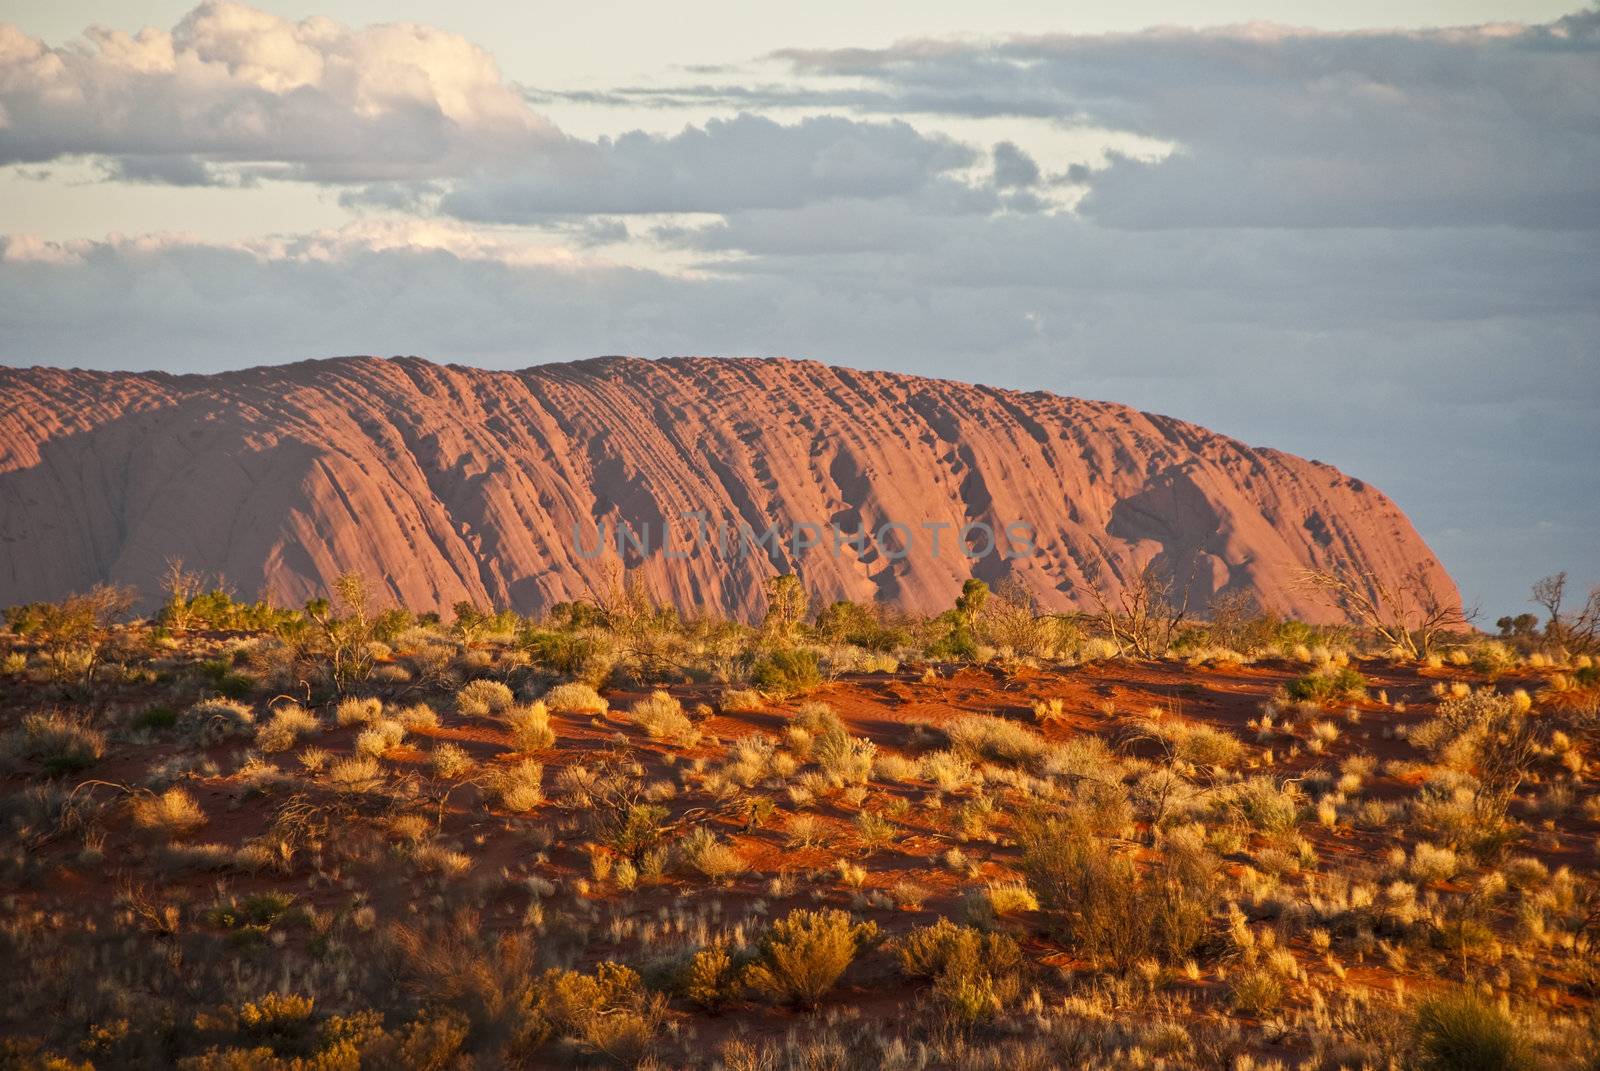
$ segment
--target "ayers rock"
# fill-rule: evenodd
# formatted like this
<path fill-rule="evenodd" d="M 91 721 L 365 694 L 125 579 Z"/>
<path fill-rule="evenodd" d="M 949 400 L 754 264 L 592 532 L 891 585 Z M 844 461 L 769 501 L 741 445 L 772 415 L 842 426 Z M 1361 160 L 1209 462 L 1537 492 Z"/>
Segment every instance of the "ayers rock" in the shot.
<path fill-rule="evenodd" d="M 1347 561 L 1391 581 L 1419 568 L 1446 598 L 1460 603 L 1456 587 L 1401 511 L 1379 491 L 1330 467 L 1120 405 L 782 359 L 596 359 L 502 373 L 408 359 L 346 358 L 202 376 L 0 368 L 0 605 L 60 597 L 104 580 L 135 585 L 152 606 L 167 557 L 225 577 L 236 593 L 296 606 L 346 571 L 383 579 L 395 601 L 415 609 L 443 609 L 462 599 L 531 612 L 603 587 L 607 560 L 581 557 L 573 530 L 592 548 L 598 520 L 656 525 L 698 509 L 763 532 L 771 523 L 831 522 L 847 533 L 884 523 L 1028 521 L 1036 527 L 1036 554 L 1021 561 L 916 552 L 902 560 L 815 548 L 796 562 L 815 600 L 883 600 L 923 612 L 948 608 L 969 575 L 997 584 L 1013 572 L 1051 608 L 1090 607 L 1093 585 L 1113 590 L 1155 556 L 1192 583 L 1196 606 L 1221 589 L 1254 590 L 1267 607 L 1315 620 L 1331 613 L 1291 585 L 1299 569 Z M 762 579 L 791 566 L 783 552 L 733 561 L 703 553 L 641 566 L 655 594 L 686 609 L 753 617 L 763 608 Z"/>

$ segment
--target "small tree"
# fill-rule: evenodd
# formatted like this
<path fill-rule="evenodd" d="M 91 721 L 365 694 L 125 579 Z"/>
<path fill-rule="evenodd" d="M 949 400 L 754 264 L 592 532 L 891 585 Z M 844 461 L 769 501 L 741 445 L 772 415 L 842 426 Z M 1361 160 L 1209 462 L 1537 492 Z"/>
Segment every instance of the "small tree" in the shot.
<path fill-rule="evenodd" d="M 165 571 L 162 580 L 162 589 L 166 594 L 166 600 L 156 618 L 173 631 L 182 632 L 190 628 L 194 618 L 193 604 L 203 590 L 204 581 L 201 574 L 187 570 L 182 557 L 172 557 L 167 559 Z"/>
<path fill-rule="evenodd" d="M 1575 614 L 1563 613 L 1567 574 L 1563 571 L 1541 579 L 1532 588 L 1532 601 L 1543 607 L 1548 615 L 1545 631 L 1546 639 L 1574 653 L 1593 653 L 1600 649 L 1600 585 L 1591 589 L 1583 605 Z"/>
<path fill-rule="evenodd" d="M 1112 597 L 1097 587 L 1091 590 L 1098 609 L 1099 622 L 1121 653 L 1132 652 L 1141 658 L 1157 658 L 1167 650 L 1188 618 L 1189 584 L 1179 588 L 1173 576 L 1151 561 Z"/>
<path fill-rule="evenodd" d="M 1241 650 L 1245 647 L 1251 625 L 1262 617 L 1261 605 L 1253 592 L 1241 589 L 1219 591 L 1211 600 L 1207 613 L 1211 638 L 1213 642 L 1232 649 Z"/>
<path fill-rule="evenodd" d="M 763 631 L 776 639 L 785 640 L 791 639 L 807 615 L 809 604 L 809 596 L 796 574 L 782 574 L 771 578 L 765 583 L 768 605 L 762 626 Z"/>
<path fill-rule="evenodd" d="M 961 593 L 956 602 L 955 609 L 960 624 L 969 631 L 975 628 L 978 617 L 982 612 L 990 593 L 989 585 L 977 578 L 969 578 L 963 584 Z"/>
<path fill-rule="evenodd" d="M 333 599 L 316 599 L 305 604 L 304 617 L 312 627 L 315 646 L 328 659 L 327 672 L 336 691 L 342 695 L 351 681 L 364 678 L 371 667 L 371 659 L 367 652 L 367 645 L 374 637 L 371 609 L 372 595 L 365 578 L 356 573 L 346 573 L 337 578 L 333 586 Z"/>
<path fill-rule="evenodd" d="M 35 642 L 58 676 L 76 675 L 86 680 L 93 677 L 111 634 L 111 627 L 132 608 L 137 596 L 131 587 L 97 584 L 88 593 L 77 594 L 55 603 L 42 602 L 9 607 L 4 615 L 7 626 L 21 638 Z"/>
<path fill-rule="evenodd" d="M 1441 635 L 1467 626 L 1471 617 L 1460 605 L 1441 596 L 1421 569 L 1413 570 L 1394 582 L 1347 562 L 1331 569 L 1302 571 L 1295 583 L 1299 587 L 1310 590 L 1329 606 L 1346 614 L 1409 658 L 1427 658 Z"/>

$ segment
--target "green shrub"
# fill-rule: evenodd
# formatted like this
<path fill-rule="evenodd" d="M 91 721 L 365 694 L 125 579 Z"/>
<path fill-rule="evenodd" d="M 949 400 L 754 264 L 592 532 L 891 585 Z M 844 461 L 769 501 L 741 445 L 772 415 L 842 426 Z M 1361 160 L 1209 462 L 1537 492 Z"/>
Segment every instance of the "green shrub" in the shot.
<path fill-rule="evenodd" d="M 756 660 L 751 670 L 751 680 L 761 691 L 779 696 L 788 696 L 802 693 L 818 686 L 822 681 L 818 656 L 812 651 L 801 649 L 784 649 L 771 652 Z"/>
<path fill-rule="evenodd" d="M 1285 688 L 1289 696 L 1293 700 L 1326 703 L 1342 700 L 1359 700 L 1366 696 L 1367 681 L 1359 672 L 1348 666 L 1337 667 L 1327 666 L 1307 674 L 1289 683 Z"/>
<path fill-rule="evenodd" d="M 854 924 L 847 913 L 839 910 L 809 911 L 797 908 L 785 918 L 775 921 L 763 939 L 757 960 L 746 969 L 742 977 L 744 985 L 753 992 L 772 1001 L 814 1007 L 847 969 L 864 943 L 876 936 L 877 928 L 872 922 Z"/>
<path fill-rule="evenodd" d="M 225 698 L 241 700 L 247 698 L 254 689 L 255 683 L 253 678 L 237 671 L 232 662 L 225 659 L 217 659 L 201 663 L 199 668 L 201 673 L 207 680 L 218 694 Z"/>
<path fill-rule="evenodd" d="M 135 718 L 133 724 L 135 728 L 157 730 L 170 728 L 174 726 L 178 716 L 177 712 L 168 707 L 162 706 L 155 706 L 146 709 Z"/>
<path fill-rule="evenodd" d="M 1421 1071 L 1518 1071 L 1535 1065 L 1513 1021 L 1500 1010 L 1465 990 L 1426 998 L 1417 1005 L 1412 1025 L 1416 1067 Z"/>

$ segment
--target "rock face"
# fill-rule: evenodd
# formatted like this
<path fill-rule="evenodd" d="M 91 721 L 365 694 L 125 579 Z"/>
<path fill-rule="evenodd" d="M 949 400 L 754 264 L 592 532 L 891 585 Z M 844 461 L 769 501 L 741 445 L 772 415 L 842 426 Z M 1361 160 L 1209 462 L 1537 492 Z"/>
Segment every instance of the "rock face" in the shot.
<path fill-rule="evenodd" d="M 600 359 L 497 373 L 410 359 L 344 358 L 205 376 L 0 368 L 0 605 L 59 597 L 103 580 L 134 584 L 152 606 L 167 557 L 225 577 L 237 594 L 295 606 L 350 570 L 384 582 L 395 601 L 415 609 L 446 609 L 460 599 L 531 612 L 605 588 L 616 553 L 592 557 L 601 523 L 611 541 L 619 524 L 655 551 L 638 566 L 656 595 L 689 610 L 754 617 L 763 609 L 762 580 L 797 567 L 814 600 L 882 600 L 920 611 L 947 609 L 969 575 L 997 584 L 1014 575 L 1051 608 L 1092 607 L 1092 589 L 1115 590 L 1153 558 L 1190 583 L 1195 606 L 1226 588 L 1255 591 L 1265 606 L 1314 620 L 1331 614 L 1291 583 L 1300 568 L 1346 561 L 1391 580 L 1420 569 L 1447 599 L 1460 603 L 1454 584 L 1399 509 L 1380 492 L 1329 467 L 1119 405 L 778 359 Z M 994 551 L 969 559 L 956 544 L 958 530 L 976 521 L 996 530 Z M 970 550 L 985 550 L 982 530 L 968 529 Z"/>

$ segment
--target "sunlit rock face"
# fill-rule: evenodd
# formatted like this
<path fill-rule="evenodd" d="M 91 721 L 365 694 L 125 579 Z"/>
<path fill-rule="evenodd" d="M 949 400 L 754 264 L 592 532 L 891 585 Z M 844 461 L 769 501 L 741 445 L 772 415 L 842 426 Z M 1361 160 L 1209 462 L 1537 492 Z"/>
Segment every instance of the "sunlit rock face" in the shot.
<path fill-rule="evenodd" d="M 57 597 L 104 580 L 136 585 L 151 606 L 168 557 L 224 578 L 238 595 L 294 604 L 324 592 L 340 573 L 361 572 L 410 609 L 445 609 L 461 600 L 531 612 L 605 588 L 617 556 L 595 553 L 597 533 L 628 530 L 630 559 L 658 598 L 692 611 L 755 617 L 763 608 L 762 580 L 778 571 L 799 571 L 814 600 L 878 600 L 921 612 L 948 609 L 967 577 L 1024 582 L 1047 608 L 1092 608 L 1092 590 L 1114 591 L 1152 561 L 1190 587 L 1194 606 L 1225 589 L 1253 591 L 1266 608 L 1319 621 L 1338 616 L 1293 582 L 1302 569 L 1346 562 L 1391 583 L 1418 569 L 1449 602 L 1458 589 L 1401 511 L 1379 491 L 1330 467 L 1117 404 L 780 359 L 597 359 L 500 373 L 406 359 L 347 358 L 205 376 L 0 368 L 0 604 Z M 997 533 L 993 549 L 972 557 L 956 542 L 962 527 L 982 523 Z M 968 528 L 970 552 L 984 551 L 983 529 Z M 910 531 L 867 539 L 892 522 Z"/>

